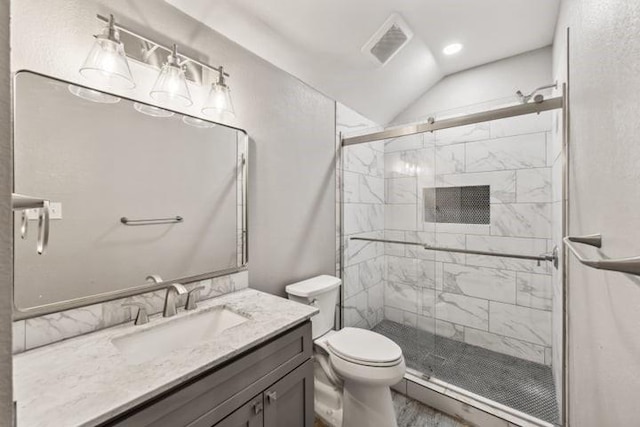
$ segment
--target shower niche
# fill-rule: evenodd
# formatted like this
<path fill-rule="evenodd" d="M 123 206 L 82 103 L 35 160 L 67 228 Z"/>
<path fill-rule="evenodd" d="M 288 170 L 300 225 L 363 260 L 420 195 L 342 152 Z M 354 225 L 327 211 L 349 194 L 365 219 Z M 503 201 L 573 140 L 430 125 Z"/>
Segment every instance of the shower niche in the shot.
<path fill-rule="evenodd" d="M 441 223 L 476 224 L 490 224 L 490 186 L 486 185 L 474 185 L 476 186 L 453 187 L 445 187 L 423 188 L 424 214 L 424 222 Z"/>

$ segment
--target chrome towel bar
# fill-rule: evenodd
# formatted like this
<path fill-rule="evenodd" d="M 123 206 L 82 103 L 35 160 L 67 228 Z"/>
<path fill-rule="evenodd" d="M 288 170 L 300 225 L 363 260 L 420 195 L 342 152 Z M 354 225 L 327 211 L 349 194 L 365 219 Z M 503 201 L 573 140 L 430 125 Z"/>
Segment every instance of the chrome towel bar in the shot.
<path fill-rule="evenodd" d="M 120 220 L 122 224 L 130 226 L 153 225 L 159 224 L 180 223 L 184 221 L 183 217 L 179 216 L 167 218 L 143 219 L 130 219 L 126 217 L 122 217 Z"/>
<path fill-rule="evenodd" d="M 551 253 L 545 253 L 537 256 L 506 253 L 489 252 L 485 251 L 462 249 L 448 248 L 432 246 L 423 243 L 371 238 L 359 237 L 351 237 L 350 240 L 355 240 L 376 242 L 413 245 L 422 247 L 426 250 L 449 252 L 478 255 L 501 257 L 520 259 L 531 260 L 537 261 L 539 265 L 541 261 L 546 261 L 553 262 L 556 267 L 558 262 L 557 249 L 556 247 Z"/>
<path fill-rule="evenodd" d="M 602 248 L 602 238 L 600 234 L 595 234 L 586 236 L 568 236 L 563 239 L 564 243 L 578 260 L 580 263 L 593 268 L 631 274 L 640 276 L 640 256 L 627 258 L 611 259 L 585 259 L 575 247 L 574 243 L 586 244 L 598 248 Z"/>

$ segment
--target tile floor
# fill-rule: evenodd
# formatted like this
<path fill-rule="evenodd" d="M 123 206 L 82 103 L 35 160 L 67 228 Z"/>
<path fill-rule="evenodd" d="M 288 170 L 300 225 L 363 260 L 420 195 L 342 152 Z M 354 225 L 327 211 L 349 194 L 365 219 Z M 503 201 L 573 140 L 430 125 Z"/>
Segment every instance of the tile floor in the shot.
<path fill-rule="evenodd" d="M 461 421 L 444 414 L 398 393 L 393 392 L 393 402 L 399 427 L 466 427 L 469 426 Z"/>
<path fill-rule="evenodd" d="M 393 403 L 398 423 L 398 427 L 468 427 L 468 425 L 445 414 L 437 411 L 431 408 L 398 393 L 392 391 L 393 397 Z M 314 427 L 328 427 L 323 423 L 317 419 L 316 420 Z M 387 427 L 385 426 L 370 426 L 373 427 Z"/>

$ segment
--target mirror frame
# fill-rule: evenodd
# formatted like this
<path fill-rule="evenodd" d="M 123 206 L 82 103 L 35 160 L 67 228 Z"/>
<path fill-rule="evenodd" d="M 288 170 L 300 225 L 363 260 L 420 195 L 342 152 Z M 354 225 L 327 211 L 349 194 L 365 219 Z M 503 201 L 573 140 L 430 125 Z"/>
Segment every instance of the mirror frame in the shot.
<path fill-rule="evenodd" d="M 96 88 L 72 82 L 27 69 L 21 69 L 13 73 L 12 80 L 12 96 L 11 105 L 12 109 L 11 122 L 12 135 L 11 140 L 11 163 L 12 167 L 11 178 L 12 191 L 15 192 L 14 161 L 15 133 L 16 81 L 17 76 L 22 73 L 27 73 L 88 89 L 115 96 L 122 99 L 164 109 L 180 115 L 206 121 L 240 132 L 242 140 L 237 142 L 237 146 L 243 146 L 245 154 L 241 165 L 242 171 L 241 193 L 242 207 L 240 218 L 242 251 L 235 267 L 207 272 L 197 275 L 173 279 L 159 283 L 144 284 L 124 289 L 112 291 L 26 308 L 17 308 L 15 298 L 15 245 L 13 233 L 15 229 L 15 215 L 12 215 L 13 228 L 11 233 L 13 265 L 12 280 L 13 296 L 13 321 L 23 320 L 59 312 L 107 302 L 164 289 L 177 282 L 188 283 L 224 276 L 248 270 L 248 174 L 249 152 L 249 137 L 247 131 L 241 128 L 187 114 L 157 105 L 112 93 Z"/>

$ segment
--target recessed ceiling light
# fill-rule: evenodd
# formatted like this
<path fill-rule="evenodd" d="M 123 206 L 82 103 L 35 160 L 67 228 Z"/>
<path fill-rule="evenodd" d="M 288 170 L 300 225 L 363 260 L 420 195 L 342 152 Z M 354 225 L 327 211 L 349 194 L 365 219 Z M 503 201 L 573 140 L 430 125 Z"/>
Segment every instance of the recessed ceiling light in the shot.
<path fill-rule="evenodd" d="M 454 43 L 447 46 L 443 49 L 443 53 L 446 55 L 453 55 L 461 51 L 463 47 L 463 45 L 459 43 Z"/>

